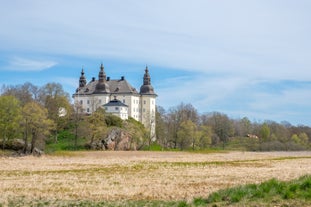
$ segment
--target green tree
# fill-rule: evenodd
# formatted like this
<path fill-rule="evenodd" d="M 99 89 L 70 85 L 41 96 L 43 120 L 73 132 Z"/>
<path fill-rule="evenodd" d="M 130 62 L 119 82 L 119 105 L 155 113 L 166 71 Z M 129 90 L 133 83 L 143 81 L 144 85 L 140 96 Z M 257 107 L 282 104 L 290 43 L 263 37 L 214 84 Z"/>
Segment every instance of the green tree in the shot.
<path fill-rule="evenodd" d="M 247 117 L 245 117 L 241 119 L 234 122 L 235 126 L 235 132 L 237 136 L 243 137 L 247 136 L 247 135 L 252 133 L 251 130 L 252 127 L 251 122 Z"/>
<path fill-rule="evenodd" d="M 178 141 L 178 145 L 179 145 L 181 150 L 185 149 L 186 148 L 191 144 L 193 151 L 195 148 L 196 143 L 197 145 L 198 139 L 197 127 L 191 120 L 187 120 L 183 122 L 182 122 L 177 133 Z"/>
<path fill-rule="evenodd" d="M 260 131 L 260 139 L 263 141 L 268 141 L 268 139 L 270 136 L 270 129 L 267 123 L 263 123 L 265 124 L 262 124 Z"/>
<path fill-rule="evenodd" d="M 45 137 L 49 135 L 51 130 L 52 130 L 56 127 L 53 121 L 54 120 L 48 119 L 48 114 L 47 109 L 43 107 L 39 104 L 35 102 L 29 102 L 24 106 L 22 110 L 23 120 L 23 125 L 25 126 L 24 137 L 25 143 L 24 152 L 26 152 L 28 147 L 28 140 L 30 136 L 31 138 L 31 142 L 30 153 L 33 153 L 33 151 L 39 141 L 44 142 Z M 38 139 L 41 138 L 40 140 Z"/>
<path fill-rule="evenodd" d="M 219 113 L 220 112 L 213 112 L 208 119 L 208 121 L 207 121 L 212 128 L 216 138 L 218 138 L 221 143 L 222 141 L 223 147 L 224 150 L 226 144 L 228 141 L 230 136 L 233 136 L 234 132 L 234 130 L 233 125 L 231 121 L 228 117 L 227 115 Z"/>
<path fill-rule="evenodd" d="M 291 139 L 294 143 L 299 144 L 300 144 L 300 140 L 297 134 L 293 134 L 291 137 Z"/>
<path fill-rule="evenodd" d="M 43 104 L 48 111 L 48 118 L 54 121 L 56 125 L 55 129 L 54 130 L 54 137 L 56 143 L 57 141 L 58 132 L 62 130 L 66 127 L 67 127 L 73 110 L 69 99 L 69 94 L 64 91 L 62 87 L 59 83 L 48 83 L 39 89 L 39 100 L 41 104 Z"/>
<path fill-rule="evenodd" d="M 156 129 L 157 143 L 161 145 L 162 149 L 167 147 L 168 143 L 167 136 L 166 119 L 165 111 L 163 107 L 157 106 L 156 113 Z"/>
<path fill-rule="evenodd" d="M 104 109 L 100 108 L 99 108 L 89 116 L 88 119 L 90 130 L 90 143 L 89 143 L 92 149 L 92 146 L 95 140 L 102 138 L 105 134 L 107 128 L 105 120 L 105 113 Z"/>
<path fill-rule="evenodd" d="M 58 83 L 48 83 L 46 84 L 40 88 L 38 94 L 38 98 L 39 102 L 45 105 L 46 102 L 48 97 L 56 97 L 63 96 L 67 98 L 68 100 L 70 96 L 68 93 L 64 91 L 62 85 Z"/>
<path fill-rule="evenodd" d="M 38 99 L 38 95 L 39 91 L 38 87 L 32 84 L 32 83 L 27 82 L 21 85 L 11 86 L 3 86 L 3 95 L 9 95 L 13 96 L 19 100 L 20 101 L 20 105 L 23 106 L 27 103 L 33 101 L 37 101 Z"/>
<path fill-rule="evenodd" d="M 89 125 L 85 123 L 87 122 L 83 120 L 84 115 L 83 114 L 83 109 L 81 104 L 77 102 L 75 102 L 72 109 L 72 113 L 70 113 L 71 117 L 70 120 L 70 124 L 72 124 L 73 128 L 72 130 L 74 135 L 74 149 L 77 149 L 78 142 L 78 138 L 79 136 L 83 137 L 87 137 L 87 135 L 89 131 L 89 129 L 83 126 L 87 125 Z"/>
<path fill-rule="evenodd" d="M 19 103 L 19 102 L 15 97 L 11 96 L 0 96 L 0 134 L 2 138 L 2 147 L 4 150 L 7 141 L 10 139 L 14 138 L 14 136 L 18 133 L 20 118 L 21 120 L 21 109 Z"/>
<path fill-rule="evenodd" d="M 149 131 L 147 131 L 147 130 L 141 122 L 137 121 L 131 117 L 125 123 L 124 129 L 129 133 L 131 138 L 130 143 L 130 149 L 137 149 L 137 150 L 141 149 L 145 146 L 147 146 L 149 139 Z"/>
<path fill-rule="evenodd" d="M 284 127 L 286 126 L 273 121 L 266 121 L 267 125 L 268 124 L 270 131 L 270 141 L 272 137 L 273 134 L 276 141 L 277 140 L 282 142 L 285 143 L 289 141 L 291 137 L 288 128 Z"/>
<path fill-rule="evenodd" d="M 309 139 L 308 135 L 304 132 L 303 132 L 298 135 L 301 145 L 302 144 L 307 144 L 309 140 Z"/>
<path fill-rule="evenodd" d="M 181 125 L 182 122 L 189 120 L 190 120 L 197 125 L 199 118 L 197 110 L 190 104 L 186 104 L 182 103 L 176 107 L 170 109 L 168 114 L 167 121 L 168 136 L 173 145 L 174 148 L 177 148 L 178 142 L 178 138 L 177 134 Z"/>
<path fill-rule="evenodd" d="M 211 136 L 212 138 L 212 130 L 210 126 L 205 125 L 201 125 L 199 128 L 198 134 L 199 140 L 199 147 L 202 149 L 204 149 L 211 145 L 212 141 Z"/>

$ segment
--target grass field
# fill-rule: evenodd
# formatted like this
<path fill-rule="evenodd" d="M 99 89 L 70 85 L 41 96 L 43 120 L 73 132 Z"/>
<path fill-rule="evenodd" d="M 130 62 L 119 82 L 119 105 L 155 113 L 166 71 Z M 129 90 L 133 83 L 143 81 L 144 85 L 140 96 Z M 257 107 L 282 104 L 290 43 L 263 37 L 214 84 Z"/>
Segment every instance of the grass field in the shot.
<path fill-rule="evenodd" d="M 139 151 L 117 152 L 93 152 L 67 152 L 39 157 L 28 156 L 24 157 L 0 157 L 0 206 L 16 205 L 20 202 L 20 206 L 35 201 L 39 203 L 37 206 L 49 205 L 54 201 L 66 203 L 75 202 L 87 202 L 99 203 L 105 201 L 111 202 L 115 204 L 122 201 L 132 202 L 139 201 L 143 202 L 153 200 L 158 202 L 155 206 L 163 205 L 160 202 L 177 201 L 191 202 L 194 198 L 207 198 L 211 193 L 221 189 L 252 183 L 258 184 L 273 178 L 283 181 L 288 181 L 311 173 L 311 152 L 244 152 L 210 153 L 166 152 L 143 152 Z"/>

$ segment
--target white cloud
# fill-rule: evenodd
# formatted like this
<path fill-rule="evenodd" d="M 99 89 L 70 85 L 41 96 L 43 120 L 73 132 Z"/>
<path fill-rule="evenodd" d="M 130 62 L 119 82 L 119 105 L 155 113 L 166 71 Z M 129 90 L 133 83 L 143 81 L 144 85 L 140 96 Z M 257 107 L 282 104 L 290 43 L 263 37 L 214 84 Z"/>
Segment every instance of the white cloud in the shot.
<path fill-rule="evenodd" d="M 41 60 L 37 60 L 25 58 L 18 57 L 14 57 L 9 61 L 9 65 L 4 68 L 8 70 L 21 71 L 41 71 L 52 67 L 56 65 L 58 63 L 54 61 Z"/>

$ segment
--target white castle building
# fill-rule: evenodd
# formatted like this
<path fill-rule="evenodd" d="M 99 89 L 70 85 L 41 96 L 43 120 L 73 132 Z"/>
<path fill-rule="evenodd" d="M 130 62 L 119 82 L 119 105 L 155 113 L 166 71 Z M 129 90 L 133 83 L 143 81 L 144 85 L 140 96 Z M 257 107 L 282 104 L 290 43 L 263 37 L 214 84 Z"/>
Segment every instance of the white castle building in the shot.
<path fill-rule="evenodd" d="M 100 107 L 103 107 L 106 111 L 118 116 L 123 119 L 127 119 L 127 117 L 131 117 L 140 122 L 150 131 L 151 138 L 155 140 L 155 125 L 156 95 L 151 84 L 151 80 L 147 65 L 146 67 L 142 85 L 139 92 L 126 80 L 124 76 L 119 79 L 110 79 L 105 73 L 103 64 L 101 64 L 98 79 L 93 78 L 90 82 L 87 83 L 83 68 L 79 81 L 79 86 L 73 95 L 74 101 L 81 108 L 84 113 L 90 114 Z"/>

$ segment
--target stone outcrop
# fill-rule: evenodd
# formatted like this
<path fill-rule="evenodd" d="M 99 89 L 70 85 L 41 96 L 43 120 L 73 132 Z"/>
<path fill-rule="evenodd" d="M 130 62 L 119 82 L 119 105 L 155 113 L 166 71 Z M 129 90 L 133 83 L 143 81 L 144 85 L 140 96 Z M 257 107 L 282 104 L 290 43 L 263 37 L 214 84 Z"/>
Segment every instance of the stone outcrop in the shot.
<path fill-rule="evenodd" d="M 110 129 L 106 135 L 101 139 L 95 141 L 91 144 L 89 144 L 85 147 L 95 150 L 125 150 L 123 151 L 132 150 L 137 150 L 137 148 L 136 143 L 133 142 L 132 137 L 126 130 L 119 128 L 115 127 L 115 128 Z"/>
<path fill-rule="evenodd" d="M 120 128 L 113 128 L 107 136 L 107 137 L 102 140 L 103 146 L 104 144 L 105 149 L 110 150 L 136 150 L 136 146 L 133 142 L 132 144 L 132 138 L 129 133 L 124 130 Z"/>
<path fill-rule="evenodd" d="M 13 155 L 16 156 L 21 156 L 29 154 L 35 155 L 33 156 L 40 156 L 44 154 L 44 152 L 37 147 L 34 147 L 32 153 L 30 153 L 31 146 L 29 143 L 27 146 L 26 153 L 24 153 L 24 150 L 25 144 L 24 140 L 20 139 L 12 139 L 5 142 L 5 146 L 3 146 L 3 142 L 4 141 L 0 140 L 0 145 L 1 149 L 4 148 L 4 149 L 13 151 Z"/>
<path fill-rule="evenodd" d="M 14 151 L 22 150 L 24 148 L 25 142 L 21 139 L 11 139 L 13 140 L 9 140 L 5 142 L 4 147 L 3 144 L 3 140 L 0 140 L 0 147 L 8 150 L 16 150 Z"/>

